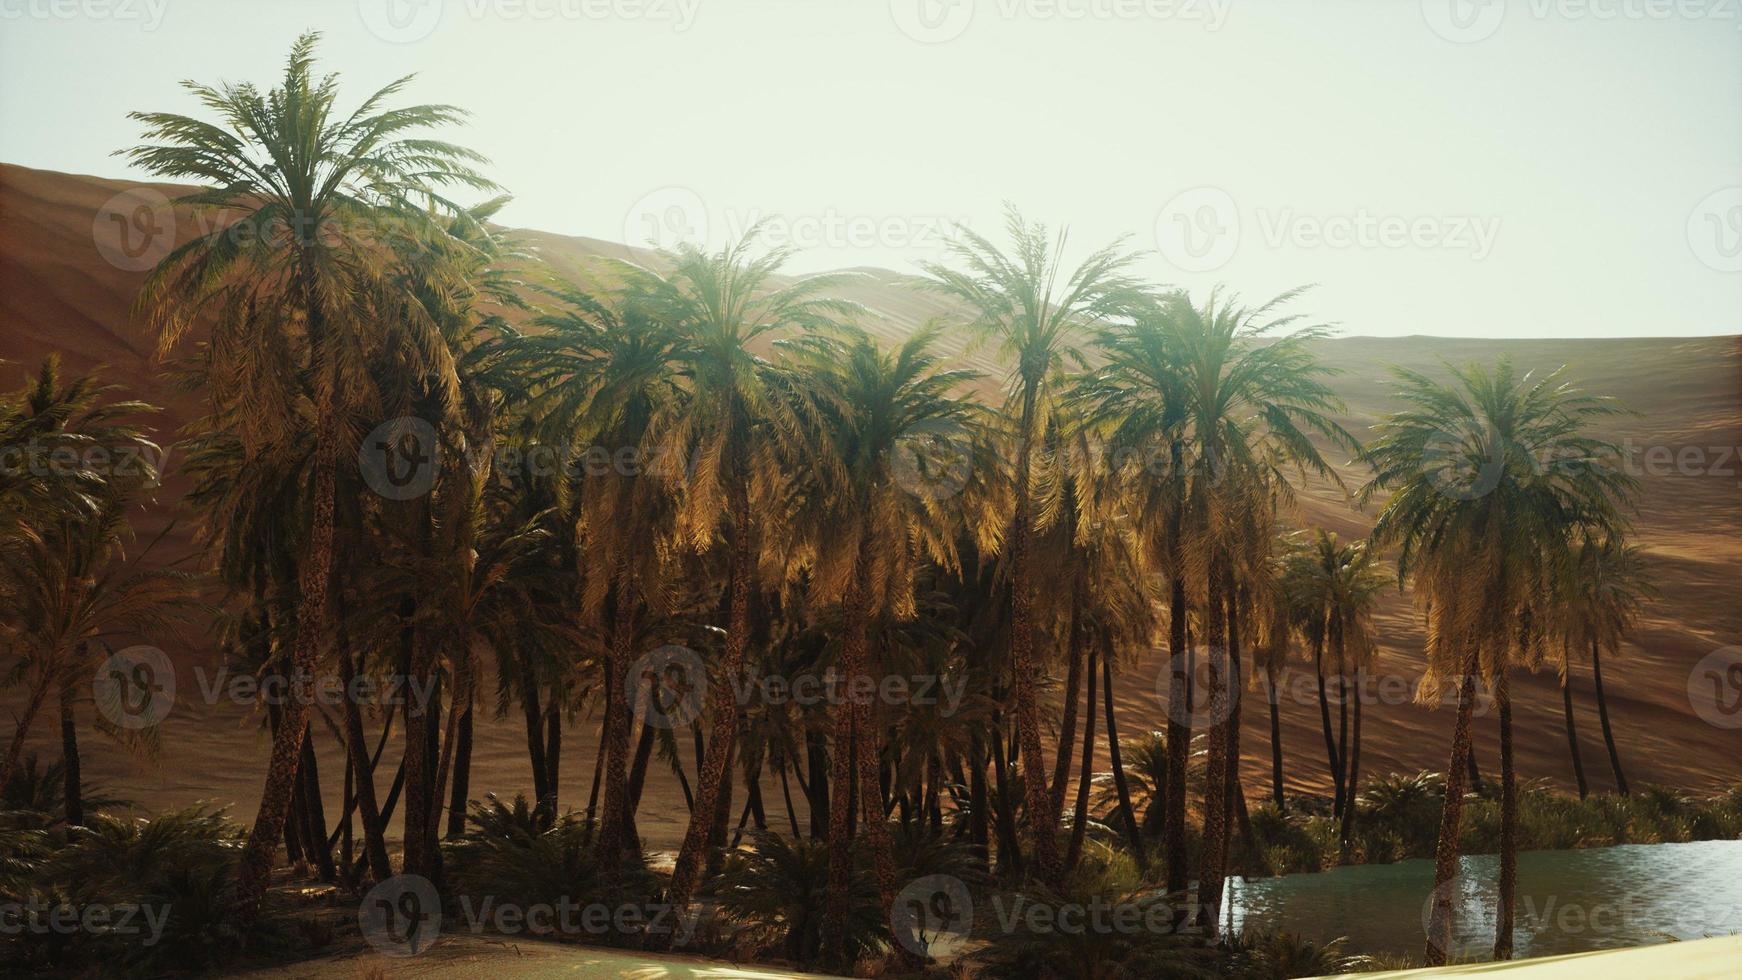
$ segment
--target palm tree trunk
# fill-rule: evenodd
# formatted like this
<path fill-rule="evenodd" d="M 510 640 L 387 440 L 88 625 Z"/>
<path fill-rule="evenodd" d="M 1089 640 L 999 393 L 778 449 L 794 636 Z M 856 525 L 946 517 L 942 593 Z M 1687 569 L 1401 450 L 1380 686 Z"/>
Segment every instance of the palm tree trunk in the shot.
<path fill-rule="evenodd" d="M 789 758 L 786 765 L 781 767 L 779 773 L 783 799 L 789 819 L 791 834 L 795 841 L 801 837 L 801 831 L 797 818 L 790 787 L 789 770 L 794 762 Z"/>
<path fill-rule="evenodd" d="M 1470 790 L 1479 795 L 1483 793 L 1485 788 L 1472 742 L 1465 758 L 1468 775 Z"/>
<path fill-rule="evenodd" d="M 1470 758 L 1471 726 L 1475 696 L 1475 679 L 1478 662 L 1477 654 L 1473 650 L 1468 657 L 1461 681 L 1453 742 L 1445 782 L 1445 795 L 1435 853 L 1435 876 L 1424 961 L 1429 966 L 1443 966 L 1452 947 L 1454 890 L 1450 884 L 1457 874 L 1459 861 L 1459 834 L 1465 787 L 1466 766 L 1461 763 Z"/>
<path fill-rule="evenodd" d="M 551 683 L 549 700 L 544 711 L 546 731 L 544 754 L 546 766 L 547 818 L 554 821 L 559 813 L 560 793 L 560 767 L 563 736 L 563 717 L 566 705 L 566 691 L 561 681 Z"/>
<path fill-rule="evenodd" d="M 24 712 L 19 718 L 3 765 L 0 769 L 0 791 L 4 790 L 15 774 L 21 758 L 23 746 L 30 728 L 45 701 L 51 682 L 46 673 L 38 684 L 32 689 Z"/>
<path fill-rule="evenodd" d="M 1220 556 L 1215 556 L 1207 583 L 1206 624 L 1208 671 L 1209 742 L 1204 793 L 1204 829 L 1198 881 L 1198 924 L 1212 940 L 1217 931 L 1224 878 L 1229 815 L 1227 786 L 1229 766 L 1228 718 L 1231 713 L 1226 654 L 1227 641 L 1223 566 Z"/>
<path fill-rule="evenodd" d="M 611 648 L 607 663 L 607 699 L 604 724 L 604 812 L 599 825 L 599 854 L 609 857 L 622 853 L 622 828 L 627 817 L 626 796 L 629 743 L 631 680 L 625 675 L 631 665 L 630 656 L 634 651 L 635 624 L 630 600 L 626 594 L 627 562 L 619 562 L 618 591 L 614 599 L 615 610 Z"/>
<path fill-rule="evenodd" d="M 992 755 L 997 796 L 999 803 L 997 808 L 998 862 L 1000 872 L 1008 871 L 1017 875 L 1022 874 L 1023 860 L 1011 805 L 1012 797 L 1009 781 L 1009 764 L 1003 741 L 1003 719 L 995 717 L 991 731 L 992 737 Z"/>
<path fill-rule="evenodd" d="M 1170 604 L 1170 678 L 1166 731 L 1166 765 L 1163 807 L 1163 830 L 1166 867 L 1165 889 L 1182 907 L 1189 882 L 1189 872 L 1186 848 L 1186 781 L 1192 733 L 1188 690 L 1191 679 L 1188 642 L 1186 638 L 1188 607 L 1181 560 L 1176 543 L 1173 556 Z M 1176 519 L 1173 530 L 1175 542 L 1179 540 L 1179 523 Z"/>
<path fill-rule="evenodd" d="M 1362 669 L 1358 667 L 1356 671 L 1355 686 L 1356 691 L 1353 708 L 1353 730 L 1347 782 L 1347 793 L 1340 826 L 1340 858 L 1343 863 L 1350 863 L 1354 826 L 1359 795 L 1360 752 L 1362 729 L 1362 708 L 1360 692 L 1363 675 Z"/>
<path fill-rule="evenodd" d="M 459 721 L 458 742 L 455 753 L 452 788 L 446 837 L 451 840 L 464 835 L 469 801 L 469 778 L 470 762 L 474 741 L 474 717 L 472 699 L 468 698 L 467 708 Z"/>
<path fill-rule="evenodd" d="M 1011 537 L 1011 567 L 1012 611 L 1009 665 L 1013 680 L 1017 737 L 1020 746 L 1025 795 L 1025 809 L 1040 879 L 1052 887 L 1062 886 L 1062 867 L 1058 848 L 1056 816 L 1053 812 L 1040 733 L 1035 689 L 1036 661 L 1033 639 L 1032 586 L 1029 566 L 1031 541 L 1030 497 L 1032 444 L 1035 403 L 1032 389 L 1024 392 L 1016 470 L 1015 505 Z"/>
<path fill-rule="evenodd" d="M 1111 648 L 1104 643 L 1101 664 L 1103 688 L 1103 704 L 1106 714 L 1106 727 L 1112 774 L 1129 846 L 1140 871 L 1147 874 L 1147 859 L 1131 799 L 1128 781 L 1123 767 L 1114 706 L 1111 664 Z"/>
<path fill-rule="evenodd" d="M 59 684 L 59 716 L 63 756 L 63 793 L 66 823 L 71 826 L 82 826 L 84 822 L 82 795 L 81 760 L 77 738 L 75 707 L 73 688 L 63 678 Z"/>
<path fill-rule="evenodd" d="M 334 382 L 329 369 L 323 369 L 324 376 L 317 384 L 317 412 L 312 487 L 313 512 L 303 560 L 299 563 L 295 642 L 291 660 L 292 691 L 274 742 L 258 812 L 238 865 L 238 881 L 235 899 L 241 925 L 252 924 L 268 883 L 273 859 L 287 815 L 309 712 L 308 679 L 315 676 L 321 638 L 326 624 L 327 596 L 334 550 L 335 498 L 338 443 Z M 306 330 L 312 350 L 324 348 L 323 326 L 311 279 L 305 291 Z"/>
<path fill-rule="evenodd" d="M 1336 687 L 1338 694 L 1338 732 L 1337 743 L 1336 800 L 1335 815 L 1340 818 L 1349 805 L 1353 790 L 1348 781 L 1349 742 L 1349 719 L 1348 690 L 1343 629 L 1341 618 L 1333 616 L 1330 629 L 1332 644 L 1336 657 Z"/>
<path fill-rule="evenodd" d="M 1563 698 L 1563 708 L 1564 724 L 1577 787 L 1581 801 L 1588 797 L 1588 784 L 1583 766 L 1581 749 L 1577 733 L 1570 682 L 1570 649 L 1563 649 L 1563 662 L 1560 679 Z"/>
<path fill-rule="evenodd" d="M 535 802 L 542 804 L 549 793 L 544 746 L 540 689 L 525 649 L 518 649 L 515 657 L 520 673 L 520 695 L 529 761 L 532 772 Z"/>
<path fill-rule="evenodd" d="M 1279 699 L 1276 672 L 1268 672 L 1267 695 L 1269 713 L 1272 756 L 1272 786 L 1274 802 L 1280 812 L 1286 812 L 1286 801 L 1284 789 L 1283 751 L 1279 713 Z"/>
<path fill-rule="evenodd" d="M 1245 687 L 1244 670 L 1242 665 L 1241 620 L 1241 590 L 1235 583 L 1231 573 L 1224 574 L 1227 611 L 1227 643 L 1229 670 L 1229 701 L 1231 706 L 1227 727 L 1228 756 L 1225 789 L 1229 816 L 1237 817 L 1243 840 L 1251 842 L 1250 819 L 1245 807 L 1241 775 L 1241 753 L 1242 704 Z M 1221 865 L 1224 876 L 1231 874 L 1233 847 L 1230 833 L 1222 842 Z"/>
<path fill-rule="evenodd" d="M 1084 657 L 1081 616 L 1074 611 L 1081 603 L 1081 595 L 1074 595 L 1070 620 L 1067 676 L 1060 727 L 1059 740 L 1050 790 L 1053 822 L 1056 826 L 1062 811 L 1067 782 L 1069 778 L 1076 733 L 1078 706 Z"/>
<path fill-rule="evenodd" d="M 1342 808 L 1343 790 L 1339 776 L 1341 766 L 1331 724 L 1323 664 L 1324 632 L 1322 627 L 1313 637 L 1313 654 L 1322 732 L 1327 753 L 1328 767 L 1334 788 L 1333 813 L 1340 813 Z"/>
<path fill-rule="evenodd" d="M 970 736 L 969 761 L 969 833 L 971 845 L 981 871 L 990 873 L 990 830 L 987 810 L 989 803 L 985 774 L 986 760 L 980 733 L 976 731 Z"/>
<path fill-rule="evenodd" d="M 1517 867 L 1517 798 L 1513 751 L 1513 733 L 1507 669 L 1502 665 L 1498 671 L 1496 697 L 1499 717 L 1502 791 L 1500 861 L 1494 957 L 1497 961 L 1511 960 L 1513 954 Z"/>
<path fill-rule="evenodd" d="M 1090 789 L 1093 775 L 1094 750 L 1096 739 L 1096 695 L 1099 646 L 1091 646 L 1088 651 L 1086 709 L 1081 765 L 1074 807 L 1072 831 L 1065 864 L 1067 876 L 1076 867 L 1085 838 L 1088 819 Z"/>
<path fill-rule="evenodd" d="M 364 853 L 366 862 L 376 881 L 385 881 L 393 874 L 385 843 L 385 823 L 378 807 L 373 779 L 374 763 L 368 758 L 359 700 L 351 694 L 357 673 L 347 631 L 340 630 L 338 647 L 338 662 L 340 677 L 347 693 L 343 706 L 347 753 L 354 773 L 354 798 L 359 809 L 364 835 Z M 343 619 L 343 601 L 341 596 L 341 619 Z"/>
<path fill-rule="evenodd" d="M 734 686 L 743 668 L 744 655 L 749 637 L 749 597 L 754 569 L 751 538 L 753 527 L 746 476 L 735 473 L 729 480 L 728 501 L 732 530 L 731 551 L 729 617 L 724 656 L 712 684 L 714 727 L 705 763 L 698 777 L 699 787 L 697 806 L 693 809 L 673 872 L 668 900 L 680 917 L 686 911 L 700 876 L 717 803 L 725 781 L 728 758 L 738 734 L 739 709 Z M 727 451 L 742 459 L 742 447 L 733 444 Z"/>
<path fill-rule="evenodd" d="M 303 802 L 307 816 L 308 826 L 306 849 L 312 853 L 320 878 L 324 882 L 336 881 L 336 870 L 328 837 L 317 760 L 312 744 L 312 724 L 304 735 L 299 775 L 303 785 Z"/>
<path fill-rule="evenodd" d="M 1591 646 L 1594 686 L 1600 721 L 1605 743 L 1615 778 L 1618 793 L 1623 796 L 1629 795 L 1629 790 L 1619 757 L 1610 721 L 1602 678 L 1599 643 L 1593 642 Z"/>
<path fill-rule="evenodd" d="M 806 764 L 810 774 L 809 785 L 805 787 L 811 839 L 826 839 L 830 819 L 830 783 L 829 770 L 831 763 L 827 750 L 825 733 L 811 729 L 805 733 Z"/>

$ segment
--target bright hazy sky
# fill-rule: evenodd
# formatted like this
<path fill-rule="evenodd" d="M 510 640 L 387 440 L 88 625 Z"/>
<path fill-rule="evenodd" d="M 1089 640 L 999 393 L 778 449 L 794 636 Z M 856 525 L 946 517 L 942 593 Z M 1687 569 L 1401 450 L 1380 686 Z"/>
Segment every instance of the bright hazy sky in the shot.
<path fill-rule="evenodd" d="M 1357 335 L 1600 336 L 1742 333 L 1742 0 L 435 0 L 0 0 L 0 161 L 116 177 L 128 171 L 110 152 L 137 137 L 129 109 L 193 110 L 177 79 L 273 81 L 292 37 L 305 27 L 323 30 L 322 66 L 341 72 L 352 99 L 399 74 L 418 72 L 411 99 L 460 103 L 475 119 L 458 138 L 492 157 L 490 171 L 517 199 L 502 217 L 509 224 L 634 243 L 688 231 L 717 242 L 762 215 L 772 236 L 806 246 L 796 269 L 875 265 L 904 270 L 939 254 L 940 227 L 955 221 L 996 233 L 1004 200 L 1051 224 L 1068 222 L 1074 254 L 1126 233 L 1154 279 L 1201 290 L 1222 281 L 1255 299 L 1303 282 L 1320 286 L 1300 307 Z"/>

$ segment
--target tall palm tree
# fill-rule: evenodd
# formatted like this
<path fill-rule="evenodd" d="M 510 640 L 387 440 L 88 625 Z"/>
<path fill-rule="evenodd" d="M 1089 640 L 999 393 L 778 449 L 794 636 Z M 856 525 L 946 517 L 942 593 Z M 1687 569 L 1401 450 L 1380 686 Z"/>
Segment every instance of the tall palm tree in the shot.
<path fill-rule="evenodd" d="M 1041 737 L 1036 690 L 1040 664 L 1035 652 L 1034 583 L 1030 565 L 1031 536 L 1036 522 L 1032 467 L 1066 365 L 1080 361 L 1080 347 L 1094 330 L 1111 321 L 1128 317 L 1145 298 L 1143 286 L 1126 271 L 1136 258 L 1116 244 L 1094 252 L 1067 275 L 1063 266 L 1064 234 L 1051 239 L 1044 225 L 1030 223 L 1010 208 L 1005 225 L 1013 249 L 1008 255 L 986 238 L 964 228 L 949 244 L 949 253 L 960 269 L 940 263 L 925 263 L 929 286 L 965 305 L 971 330 L 993 341 L 1012 366 L 1006 387 L 1005 414 L 1015 423 L 1012 451 L 1014 471 L 1013 501 L 1004 541 L 1012 596 L 1009 660 L 1026 799 L 1026 814 L 1042 879 L 1062 885 L 1062 865 Z"/>
<path fill-rule="evenodd" d="M 1618 792 L 1626 796 L 1629 791 L 1614 738 L 1602 682 L 1601 661 L 1603 652 L 1616 653 L 1624 636 L 1636 622 L 1646 601 L 1658 595 L 1644 566 L 1642 551 L 1617 534 L 1603 535 L 1581 532 L 1568 542 L 1556 577 L 1549 610 L 1551 623 L 1560 636 L 1563 652 L 1561 670 L 1565 716 L 1582 794 L 1585 788 L 1573 723 L 1570 678 L 1571 660 L 1575 654 L 1589 651 L 1601 727 Z"/>
<path fill-rule="evenodd" d="M 1586 432 L 1588 425 L 1621 409 L 1562 380 L 1562 371 L 1522 375 L 1504 358 L 1492 371 L 1476 366 L 1453 370 L 1449 384 L 1415 371 L 1397 369 L 1397 397 L 1406 406 L 1377 427 L 1380 435 L 1363 456 L 1375 473 L 1360 495 L 1362 501 L 1390 492 L 1371 535 L 1376 547 L 1397 546 L 1399 580 L 1413 579 L 1418 601 L 1426 605 L 1429 628 L 1426 698 L 1447 682 L 1457 687 L 1459 701 L 1436 855 L 1435 883 L 1425 956 L 1430 965 L 1444 963 L 1450 943 L 1453 909 L 1450 883 L 1458 868 L 1458 838 L 1477 677 L 1499 677 L 1518 649 L 1520 618 L 1541 578 L 1540 561 L 1574 528 L 1616 526 L 1618 504 L 1631 490 L 1633 481 L 1616 467 L 1617 447 Z M 1510 953 L 1513 859 L 1504 829 L 1497 955 Z M 1503 822 L 1511 823 L 1513 788 L 1503 786 Z"/>
<path fill-rule="evenodd" d="M 791 388 L 784 371 L 761 354 L 767 344 L 785 333 L 832 328 L 858 311 L 856 305 L 826 295 L 842 278 L 834 276 L 811 277 L 788 283 L 776 278 L 789 253 L 781 248 L 753 258 L 755 231 L 712 254 L 690 244 L 660 256 L 669 269 L 662 274 L 640 267 L 624 268 L 627 301 L 678 333 L 672 361 L 685 391 L 682 412 L 663 429 L 653 451 L 658 460 L 683 463 L 667 468 L 682 490 L 674 523 L 679 541 L 700 550 L 724 534 L 728 552 L 727 624 L 724 651 L 712 681 L 713 729 L 699 777 L 696 801 L 674 869 L 669 900 L 685 909 L 698 883 L 715 810 L 719 806 L 739 728 L 734 681 L 742 669 L 751 626 L 749 600 L 756 585 L 758 540 L 764 529 L 752 504 L 753 494 L 782 473 L 778 454 L 799 449 L 800 423 L 783 393 Z"/>
<path fill-rule="evenodd" d="M 1338 549 L 1326 618 L 1342 694 L 1340 701 L 1346 706 L 1352 703 L 1353 721 L 1352 740 L 1340 743 L 1338 755 L 1346 767 L 1343 778 L 1345 804 L 1342 811 L 1339 835 L 1343 861 L 1349 860 L 1356 807 L 1353 802 L 1359 795 L 1362 705 L 1365 677 L 1377 654 L 1372 618 L 1380 593 L 1391 578 L 1366 542 L 1358 542 Z M 1352 673 L 1354 681 L 1352 691 L 1348 680 Z"/>
<path fill-rule="evenodd" d="M 935 349 L 937 328 L 919 329 L 891 351 L 883 349 L 867 335 L 854 330 L 839 340 L 818 334 L 783 342 L 817 397 L 819 439 L 802 524 L 816 535 L 808 556 L 812 601 L 840 606 L 839 663 L 849 693 L 870 678 L 874 658 L 869 646 L 871 624 L 890 616 L 901 621 L 916 616 L 914 577 L 927 562 L 949 572 L 955 568 L 955 513 L 937 495 L 919 491 L 901 475 L 904 466 L 923 471 L 962 449 L 974 408 L 957 393 L 977 376 L 971 371 L 945 369 Z M 892 844 L 885 821 L 879 777 L 879 744 L 872 705 L 864 698 L 852 697 L 834 706 L 829 837 L 831 858 L 825 913 L 825 941 L 842 956 L 850 907 L 851 804 L 855 786 L 875 859 L 879 890 L 887 907 L 897 892 Z"/>
<path fill-rule="evenodd" d="M 661 424 L 682 410 L 674 360 L 679 334 L 668 324 L 634 308 L 619 308 L 571 288 L 556 292 L 563 308 L 537 318 L 541 333 L 525 338 L 514 358 L 530 393 L 524 409 L 546 440 L 579 457 L 568 492 L 576 496 L 578 541 L 584 567 L 596 572 L 582 577 L 581 614 L 608 632 L 602 778 L 604 802 L 596 841 L 602 855 L 638 848 L 638 842 L 626 839 L 630 703 L 635 695 L 625 683 L 637 637 L 649 615 L 660 611 L 672 565 L 669 542 L 676 503 L 669 483 L 650 471 L 650 451 Z"/>
<path fill-rule="evenodd" d="M 1254 524 L 1268 530 L 1271 501 L 1286 503 L 1292 499 L 1291 472 L 1311 472 L 1340 485 L 1340 481 L 1310 437 L 1317 435 L 1353 452 L 1359 445 L 1331 416 L 1342 405 L 1324 381 L 1332 371 L 1318 361 L 1311 345 L 1329 335 L 1329 328 L 1302 324 L 1300 315 L 1279 312 L 1301 292 L 1297 289 L 1250 309 L 1214 291 L 1200 307 L 1182 292 L 1167 296 L 1157 312 L 1178 359 L 1185 494 L 1181 524 L 1183 573 L 1201 586 L 1208 667 L 1208 709 L 1212 720 L 1207 771 L 1203 862 L 1199 873 L 1200 919 L 1210 931 L 1215 928 L 1226 871 L 1229 805 L 1237 796 L 1238 713 L 1230 700 L 1229 675 L 1240 676 L 1238 636 L 1230 634 L 1229 606 L 1240 601 L 1234 575 L 1250 562 L 1232 542 L 1248 544 Z"/>
<path fill-rule="evenodd" d="M 428 367 L 438 372 L 448 363 L 428 324 L 399 315 L 418 310 L 394 289 L 384 237 L 393 226 L 419 229 L 415 237 L 434 239 L 445 233 L 434 214 L 454 210 L 444 195 L 449 186 L 484 190 L 493 186 L 472 166 L 483 159 L 470 150 L 426 137 L 424 131 L 458 123 L 464 114 L 452 106 L 383 107 L 410 79 L 391 82 L 349 113 L 337 112 L 338 78 L 314 74 L 316 35 L 310 32 L 293 44 L 280 85 L 264 93 L 250 83 L 186 84 L 216 121 L 163 112 L 135 113 L 148 141 L 124 153 L 133 163 L 155 176 L 204 184 L 177 201 L 225 218 L 171 251 L 147 278 L 136 305 L 167 351 L 198 318 L 211 322 L 213 352 L 247 407 L 247 425 L 254 435 L 289 425 L 310 427 L 314 433 L 313 512 L 299 573 L 297 631 L 291 664 L 299 677 L 312 676 L 323 628 L 334 535 L 334 485 L 342 445 L 341 402 L 352 387 L 368 381 L 363 365 L 366 339 L 380 329 L 421 331 L 414 348 L 429 355 Z M 308 713 L 307 698 L 291 697 L 274 743 L 260 807 L 239 866 L 238 903 L 245 919 L 252 917 L 263 892 L 288 807 Z"/>

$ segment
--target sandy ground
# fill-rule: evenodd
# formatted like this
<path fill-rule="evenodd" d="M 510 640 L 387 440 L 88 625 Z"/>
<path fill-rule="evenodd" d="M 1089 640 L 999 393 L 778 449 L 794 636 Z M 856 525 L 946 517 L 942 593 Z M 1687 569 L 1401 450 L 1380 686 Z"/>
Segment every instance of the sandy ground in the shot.
<path fill-rule="evenodd" d="M 514 942 L 466 936 L 441 938 L 435 945 L 414 957 L 389 958 L 370 951 L 347 953 L 290 965 L 231 974 L 241 980 L 287 980 L 291 978 L 327 978 L 333 980 L 541 980 L 545 978 L 572 978 L 578 980 L 794 980 L 827 976 L 739 966 L 695 958 L 622 952 L 598 948 L 536 941 Z"/>
<path fill-rule="evenodd" d="M 1573 377 L 1641 412 L 1615 422 L 1609 434 L 1637 449 L 1644 486 L 1637 532 L 1664 592 L 1621 655 L 1604 663 L 1622 756 L 1634 784 L 1663 783 L 1702 792 L 1742 780 L 1742 730 L 1709 725 L 1689 707 L 1690 670 L 1713 649 L 1742 642 L 1742 464 L 1733 447 L 1742 446 L 1742 343 L 1737 338 L 1547 341 L 1412 339 L 1341 338 L 1324 344 L 1324 359 L 1342 372 L 1335 384 L 1349 405 L 1344 422 L 1359 435 L 1390 407 L 1384 369 L 1394 363 L 1438 371 L 1442 362 L 1491 361 L 1504 351 L 1524 367 L 1568 366 Z M 165 393 L 149 339 L 127 314 L 142 274 L 114 266 L 93 243 L 112 195 L 138 185 L 0 165 L 0 360 L 0 383 L 14 388 L 46 352 L 60 351 L 72 369 L 107 364 L 108 377 L 169 408 L 157 423 L 165 443 L 195 407 Z M 268 750 L 258 715 L 221 697 L 208 705 L 201 693 L 217 679 L 211 639 L 195 628 L 182 636 L 134 638 L 166 649 L 176 663 L 180 693 L 155 759 L 131 758 L 86 730 L 87 775 L 106 792 L 157 809 L 209 799 L 249 818 L 256 804 Z M 1389 702 L 1365 710 L 1364 772 L 1444 768 L 1452 712 Z M 1566 787 L 1571 779 L 1555 675 L 1548 671 L 1515 680 L 1519 772 Z M 1281 714 L 1289 787 L 1323 793 L 1328 784 L 1317 720 L 1308 685 L 1287 685 Z M 473 795 L 526 791 L 531 782 L 518 718 L 481 721 L 474 760 Z M 849 291 L 878 315 L 875 329 L 893 337 L 944 311 L 933 298 L 912 292 L 895 273 L 872 270 Z M 1407 687 L 1419 676 L 1423 638 L 1419 615 L 1408 595 L 1394 595 L 1379 612 L 1380 673 Z M 1165 659 L 1153 654 L 1123 668 L 1115 686 L 1121 732 L 1128 736 L 1162 724 L 1157 684 Z M 675 778 L 655 770 L 640 813 L 641 827 L 653 846 L 672 846 L 687 816 Z M 560 785 L 564 804 L 583 807 L 591 781 L 596 718 L 570 724 Z M 1329 484 L 1308 486 L 1297 518 L 1358 536 L 1372 521 Z M 1588 667 L 1579 666 L 1573 679 L 1586 768 L 1597 790 L 1612 786 L 1591 700 Z M 633 255 L 621 245 L 527 232 L 551 266 L 576 277 L 599 254 Z M 1243 770 L 1254 799 L 1267 792 L 1270 745 L 1262 703 L 1247 703 Z M 177 514 L 183 484 L 172 455 L 160 499 L 138 522 L 145 541 Z M 342 765 L 335 737 L 316 722 L 329 819 L 336 817 Z M 1496 770 L 1496 723 L 1491 715 L 1478 721 L 1477 743 L 1484 770 Z M 168 535 L 152 560 L 181 558 L 197 551 L 184 524 Z M 1650 467 L 1651 446 L 1677 457 L 1691 447 L 1701 459 L 1696 465 Z M 772 820 L 784 827 L 778 784 L 764 783 Z M 32 745 L 56 755 L 51 719 L 40 727 Z M 16 705 L 19 692 L 7 691 L 0 703 Z"/>

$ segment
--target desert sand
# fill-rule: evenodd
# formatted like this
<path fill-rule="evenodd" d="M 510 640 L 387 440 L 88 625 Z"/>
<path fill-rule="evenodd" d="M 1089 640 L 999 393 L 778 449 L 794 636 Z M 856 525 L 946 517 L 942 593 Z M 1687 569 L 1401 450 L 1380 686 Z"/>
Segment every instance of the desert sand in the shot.
<path fill-rule="evenodd" d="M 1704 793 L 1742 780 L 1742 730 L 1715 727 L 1694 714 L 1688 698 L 1689 672 L 1704 655 L 1742 639 L 1742 458 L 1742 337 L 1570 341 L 1343 337 L 1323 343 L 1323 359 L 1341 371 L 1334 385 L 1348 404 L 1342 422 L 1360 437 L 1389 409 L 1388 365 L 1440 371 L 1443 362 L 1491 361 L 1506 353 L 1526 369 L 1566 367 L 1571 378 L 1636 410 L 1604 433 L 1635 448 L 1642 488 L 1637 534 L 1663 592 L 1619 656 L 1605 661 L 1605 680 L 1623 760 L 1634 786 L 1656 783 Z M 155 422 L 160 442 L 167 444 L 197 406 L 165 389 L 151 338 L 128 314 L 143 273 L 117 267 L 98 250 L 93 234 L 106 201 L 139 184 L 0 165 L 0 360 L 0 385 L 16 388 L 46 353 L 58 351 L 72 370 L 107 365 L 106 378 L 167 409 Z M 135 638 L 167 650 L 177 666 L 178 699 L 155 758 L 130 757 L 85 726 L 85 771 L 102 793 L 156 809 L 209 800 L 251 820 L 269 752 L 261 715 L 225 699 L 208 705 L 201 692 L 218 676 L 218 655 L 209 636 L 197 625 L 180 636 Z M 1399 702 L 1366 709 L 1362 765 L 1367 774 L 1445 767 L 1452 712 Z M 1547 669 L 1515 680 L 1519 773 L 1563 787 L 1572 785 L 1555 672 Z M 844 291 L 874 312 L 872 330 L 895 337 L 948 310 L 897 272 L 862 269 L 863 277 Z M 486 711 L 477 731 L 471 791 L 509 796 L 531 787 L 519 719 L 491 719 Z M 1283 739 L 1291 790 L 1326 792 L 1328 783 L 1314 702 L 1288 697 L 1283 707 Z M 1423 631 L 1411 597 L 1390 595 L 1378 619 L 1381 673 L 1410 684 L 1421 674 Z M 197 562 L 199 555 L 180 497 L 185 488 L 172 452 L 162 490 L 138 524 L 141 542 L 178 520 L 147 560 Z M 1163 723 L 1155 685 L 1165 658 L 1153 655 L 1124 668 L 1117 685 L 1120 732 L 1128 737 Z M 584 280 L 602 255 L 643 260 L 647 254 L 621 245 L 530 231 L 522 233 L 557 274 Z M 676 780 L 655 766 L 638 820 L 651 845 L 674 845 L 686 817 Z M 1295 521 L 1360 536 L 1372 522 L 1336 486 L 1318 482 L 1302 495 Z M 565 805 L 584 807 L 592 773 L 597 719 L 569 724 L 561 792 Z M 1586 768 L 1597 791 L 1613 785 L 1597 726 L 1588 667 L 1579 666 L 1574 679 Z M 1254 800 L 1267 794 L 1270 744 L 1261 701 L 1248 702 L 1243 772 Z M 338 813 L 342 759 L 332 731 L 316 723 L 329 821 Z M 1478 721 L 1478 753 L 1485 772 L 1496 769 L 1496 726 L 1491 715 Z M 32 746 L 52 758 L 58 750 L 52 719 L 38 727 Z M 1693 459 L 1686 447 L 1696 447 L 1699 462 L 1655 466 L 1653 459 Z M 979 354 L 964 359 L 988 373 L 998 369 Z M 1340 467 L 1351 487 L 1364 479 L 1355 466 Z M 20 699 L 16 690 L 0 693 L 8 708 Z M 1311 312 L 1310 295 L 1297 306 Z"/>

